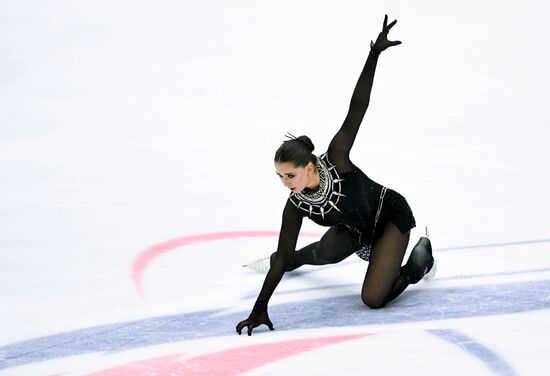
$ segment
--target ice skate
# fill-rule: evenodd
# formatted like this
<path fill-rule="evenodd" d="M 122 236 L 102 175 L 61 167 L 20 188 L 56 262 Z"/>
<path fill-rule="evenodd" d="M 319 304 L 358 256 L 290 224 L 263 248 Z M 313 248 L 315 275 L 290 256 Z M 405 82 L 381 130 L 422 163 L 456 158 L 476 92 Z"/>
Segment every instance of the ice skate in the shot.
<path fill-rule="evenodd" d="M 429 266 L 425 269 L 424 274 L 424 275 L 421 280 L 428 281 L 434 278 L 436 274 L 437 270 L 437 265 L 434 258 L 432 253 L 431 242 L 429 238 L 429 233 L 428 226 L 425 226 L 425 237 L 428 241 L 429 245 L 429 253 L 431 257 L 431 260 L 428 260 L 428 266 L 431 262 L 432 263 L 431 267 Z"/>
<path fill-rule="evenodd" d="M 426 237 L 421 237 L 418 243 L 413 249 L 405 267 L 408 271 L 408 275 L 410 276 L 410 283 L 414 284 L 423 279 L 427 280 L 434 277 L 436 270 L 435 262 L 432 253 L 431 241 Z"/>
<path fill-rule="evenodd" d="M 436 274 L 437 270 L 437 265 L 434 258 L 433 263 L 433 264 L 431 268 L 427 270 L 426 274 L 423 276 L 422 280 L 427 281 L 428 281 L 434 278 Z"/>
<path fill-rule="evenodd" d="M 252 260 L 244 265 L 242 265 L 242 267 L 246 267 L 258 273 L 265 274 L 269 271 L 270 267 L 270 256 L 266 256 L 258 258 Z"/>

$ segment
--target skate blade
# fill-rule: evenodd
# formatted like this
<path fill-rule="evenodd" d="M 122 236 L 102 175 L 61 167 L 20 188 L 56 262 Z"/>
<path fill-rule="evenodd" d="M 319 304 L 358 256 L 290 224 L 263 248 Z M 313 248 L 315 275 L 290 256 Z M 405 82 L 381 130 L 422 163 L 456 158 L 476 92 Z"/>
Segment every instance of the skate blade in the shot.
<path fill-rule="evenodd" d="M 434 278 L 436 274 L 437 270 L 437 265 L 435 259 L 432 267 L 428 273 L 426 273 L 422 279 L 426 281 L 428 281 Z"/>

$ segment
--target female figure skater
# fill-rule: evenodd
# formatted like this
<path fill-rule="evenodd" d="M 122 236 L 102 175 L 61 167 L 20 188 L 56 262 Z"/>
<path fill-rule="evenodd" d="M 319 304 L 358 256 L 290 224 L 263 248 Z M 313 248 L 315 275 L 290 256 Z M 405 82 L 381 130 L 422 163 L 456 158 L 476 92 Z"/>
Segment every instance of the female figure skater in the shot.
<path fill-rule="evenodd" d="M 401 266 L 409 240 L 411 228 L 415 227 L 415 219 L 405 198 L 398 193 L 373 181 L 349 160 L 349 154 L 360 125 L 368 106 L 378 55 L 389 47 L 401 44 L 401 41 L 389 41 L 386 36 L 397 20 L 388 25 L 386 14 L 382 30 L 374 44 L 371 40 L 371 49 L 352 96 L 348 113 L 341 127 L 332 140 L 326 153 L 318 157 L 312 154 L 314 147 L 308 136 L 289 137 L 276 152 L 274 160 L 277 174 L 283 183 L 291 192 L 284 209 L 277 251 L 270 257 L 270 268 L 255 304 L 248 318 L 238 323 L 236 329 L 239 335 L 246 326 L 250 335 L 255 327 L 265 324 L 273 331 L 273 325 L 269 318 L 267 308 L 269 300 L 285 272 L 294 270 L 305 264 L 318 265 L 337 263 L 355 253 L 369 262 L 361 293 L 362 300 L 369 308 L 380 308 L 403 292 L 408 285 L 419 282 L 431 269 L 435 269 L 430 240 L 425 237 L 420 238 L 405 265 Z M 305 215 L 319 225 L 330 227 L 320 240 L 297 251 L 295 249 L 302 222 Z"/>

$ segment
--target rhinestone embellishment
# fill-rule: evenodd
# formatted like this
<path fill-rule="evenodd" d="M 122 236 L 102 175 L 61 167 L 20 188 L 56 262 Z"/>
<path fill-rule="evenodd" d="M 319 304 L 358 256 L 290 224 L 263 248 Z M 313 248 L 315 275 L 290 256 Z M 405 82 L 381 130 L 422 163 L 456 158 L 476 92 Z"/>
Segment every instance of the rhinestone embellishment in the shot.
<path fill-rule="evenodd" d="M 311 193 L 301 192 L 297 193 L 293 193 L 289 196 L 291 201 L 297 208 L 306 212 L 310 217 L 313 215 L 319 215 L 324 219 L 326 214 L 332 210 L 341 211 L 337 206 L 340 199 L 347 196 L 341 193 L 342 189 L 342 182 L 345 180 L 340 178 L 335 167 L 328 159 L 327 152 L 318 158 L 317 169 L 319 173 L 320 183 L 319 189 L 315 192 Z M 308 205 L 301 205 L 305 203 Z"/>

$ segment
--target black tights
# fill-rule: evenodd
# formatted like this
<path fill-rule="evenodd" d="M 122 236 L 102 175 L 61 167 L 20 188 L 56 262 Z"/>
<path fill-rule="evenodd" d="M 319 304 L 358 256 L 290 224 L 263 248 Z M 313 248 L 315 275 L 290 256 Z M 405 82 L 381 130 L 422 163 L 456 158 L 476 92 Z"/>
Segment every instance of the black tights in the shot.
<path fill-rule="evenodd" d="M 401 266 L 409 242 L 410 232 L 403 234 L 390 221 L 386 226 L 382 237 L 376 243 L 371 253 L 369 264 L 362 289 L 361 296 L 364 303 L 371 308 L 380 308 L 401 294 L 409 284 L 417 283 L 433 265 L 433 260 L 431 246 L 429 239 L 422 237 L 414 247 L 406 264 Z M 334 225 L 326 232 L 320 240 L 296 251 L 286 271 L 292 271 L 304 265 L 322 265 L 338 263 L 351 255 L 362 246 L 359 243 L 358 235 L 353 232 L 343 225 Z M 275 252 L 271 257 L 272 265 L 276 257 Z"/>

